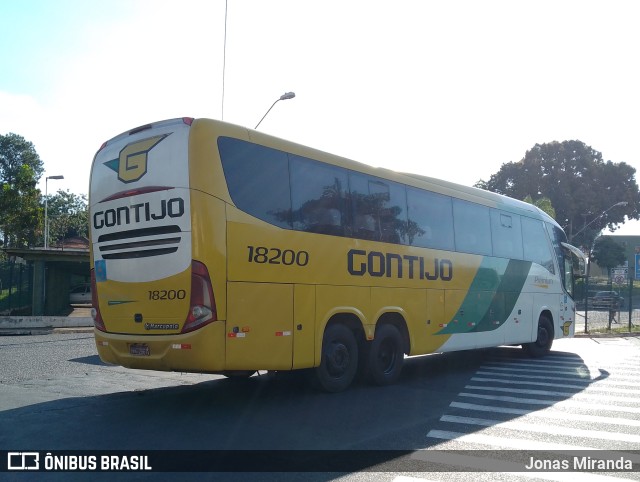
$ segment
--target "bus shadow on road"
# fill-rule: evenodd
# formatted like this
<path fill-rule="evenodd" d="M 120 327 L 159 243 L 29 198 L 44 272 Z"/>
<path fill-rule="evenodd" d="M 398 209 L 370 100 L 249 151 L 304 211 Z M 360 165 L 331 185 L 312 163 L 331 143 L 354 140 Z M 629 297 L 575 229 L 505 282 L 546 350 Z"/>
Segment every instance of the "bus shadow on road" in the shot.
<path fill-rule="evenodd" d="M 522 389 L 528 390 L 527 398 L 541 403 L 519 405 L 526 412 L 534 412 L 568 399 L 607 376 L 606 372 L 593 373 L 575 353 L 553 351 L 548 358 L 530 359 L 517 348 L 501 347 L 489 349 L 406 358 L 401 379 L 393 386 L 381 387 L 358 382 L 345 392 L 331 394 L 319 392 L 306 381 L 310 372 L 263 374 L 242 380 L 216 379 L 168 387 L 132 390 L 130 383 L 122 388 L 129 391 L 94 396 L 66 398 L 6 411 L 0 419 L 0 432 L 9 434 L 4 444 L 26 447 L 35 439 L 42 450 L 222 450 L 334 451 L 338 450 L 387 451 L 391 462 L 401 452 L 437 447 L 445 441 L 427 437 L 431 430 L 442 425 L 441 416 L 452 412 L 451 404 L 464 392 L 485 396 L 489 393 L 486 373 L 492 373 L 492 386 L 505 389 L 510 397 Z M 552 363 L 560 363 L 568 378 L 575 381 L 554 390 L 554 395 L 544 394 L 538 378 L 532 378 L 533 382 L 513 385 L 519 375 L 548 378 L 557 368 L 551 369 Z M 485 417 L 499 423 L 518 418 L 522 413 L 495 412 Z M 90 365 L 104 365 L 96 355 L 72 360 Z M 10 418 L 22 420 L 18 430 L 8 431 Z M 511 375 L 499 381 L 501 369 L 510 370 Z M 496 399 L 505 407 L 513 407 L 515 402 Z M 468 434 L 484 427 L 464 426 Z M 99 376 L 110 377 L 108 369 Z M 514 378 L 513 365 L 519 370 Z M 150 376 L 157 372 L 141 372 Z"/>
<path fill-rule="evenodd" d="M 90 355 L 90 356 L 75 358 L 76 359 L 71 359 L 68 361 L 84 364 L 99 366 L 108 366 L 106 363 L 102 362 L 102 361 L 98 355 Z"/>

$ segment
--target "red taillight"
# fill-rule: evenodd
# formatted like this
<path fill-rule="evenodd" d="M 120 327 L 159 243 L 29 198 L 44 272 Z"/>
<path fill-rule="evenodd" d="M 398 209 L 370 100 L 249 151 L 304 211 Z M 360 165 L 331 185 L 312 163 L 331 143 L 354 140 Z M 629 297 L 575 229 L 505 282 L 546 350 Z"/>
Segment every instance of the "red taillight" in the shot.
<path fill-rule="evenodd" d="M 188 117 L 183 117 L 182 119 L 183 123 L 189 126 L 191 126 L 194 120 L 194 118 Z"/>
<path fill-rule="evenodd" d="M 95 328 L 101 331 L 106 332 L 106 328 L 102 319 L 99 307 L 97 292 L 97 286 L 95 277 L 95 273 L 94 269 L 91 269 L 91 285 L 92 307 L 91 313 L 93 320 Z"/>
<path fill-rule="evenodd" d="M 182 330 L 182 334 L 188 332 L 198 329 L 207 324 L 217 320 L 216 306 L 210 277 L 206 266 L 200 262 L 196 261 L 192 261 L 191 286 L 191 294 L 189 312 Z"/>

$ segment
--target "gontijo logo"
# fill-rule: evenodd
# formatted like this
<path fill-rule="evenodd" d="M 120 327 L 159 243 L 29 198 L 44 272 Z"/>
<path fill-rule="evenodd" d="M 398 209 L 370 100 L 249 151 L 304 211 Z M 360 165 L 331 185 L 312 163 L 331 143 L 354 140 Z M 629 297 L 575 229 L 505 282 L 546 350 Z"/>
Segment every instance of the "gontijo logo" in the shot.
<path fill-rule="evenodd" d="M 145 175 L 147 171 L 148 152 L 161 142 L 165 138 L 170 134 L 163 134 L 131 143 L 124 147 L 120 152 L 118 158 L 105 162 L 104 165 L 118 173 L 118 179 L 124 183 L 135 182 Z"/>

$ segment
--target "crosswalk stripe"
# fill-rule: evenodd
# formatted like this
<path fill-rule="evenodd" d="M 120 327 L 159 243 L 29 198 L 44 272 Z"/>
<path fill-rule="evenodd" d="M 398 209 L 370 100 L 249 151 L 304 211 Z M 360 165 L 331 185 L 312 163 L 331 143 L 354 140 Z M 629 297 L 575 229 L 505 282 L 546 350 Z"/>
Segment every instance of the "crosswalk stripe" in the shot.
<path fill-rule="evenodd" d="M 491 376 L 528 379 L 537 380 L 543 380 L 566 381 L 573 383 L 578 383 L 584 386 L 593 385 L 594 380 L 584 378 L 568 377 L 562 377 L 543 375 L 533 375 L 517 374 L 508 372 L 504 373 L 496 371 L 480 369 L 476 373 L 476 375 L 487 376 Z M 640 383 L 631 382 L 624 380 L 619 380 L 615 378 L 607 378 L 597 381 L 598 386 L 608 386 L 623 385 L 629 387 L 640 387 Z M 631 379 L 640 379 L 640 377 L 628 378 Z"/>
<path fill-rule="evenodd" d="M 449 407 L 475 411 L 510 414 L 525 417 L 547 418 L 551 419 L 564 420 L 581 421 L 591 423 L 595 423 L 633 427 L 640 427 L 640 420 L 592 415 L 572 413 L 568 414 L 562 411 L 556 411 L 552 408 L 542 411 L 530 410 L 513 408 L 491 405 L 486 405 L 472 404 L 453 401 Z"/>
<path fill-rule="evenodd" d="M 546 357 L 542 360 L 521 360 L 493 358 L 479 367 L 455 400 L 450 403 L 448 412 L 438 419 L 442 425 L 427 432 L 427 438 L 448 441 L 443 447 L 460 446 L 467 449 L 483 446 L 496 450 L 511 449 L 534 451 L 573 451 L 601 449 L 581 445 L 590 440 L 617 446 L 629 451 L 638 450 L 640 443 L 640 420 L 637 416 L 640 412 L 640 358 L 627 358 L 615 363 L 605 359 L 584 359 L 559 356 Z M 506 476 L 505 480 L 516 480 L 521 477 L 545 480 L 574 481 L 577 474 L 569 472 L 510 472 L 497 472 Z M 626 480 L 623 472 L 610 475 L 580 472 L 580 481 L 613 481 Z M 481 475 L 488 463 L 484 457 L 477 466 L 472 460 L 463 460 L 458 456 L 447 465 L 477 469 Z M 623 453 L 616 449 L 616 453 L 635 463 L 640 463 L 640 453 Z M 428 450 L 418 454 L 420 458 L 434 457 L 434 462 L 438 462 L 442 454 L 429 455 Z M 500 465 L 496 460 L 495 468 L 499 470 Z M 456 431 L 456 427 L 464 428 L 462 432 Z"/>
<path fill-rule="evenodd" d="M 579 373 L 575 370 L 563 370 L 559 369 L 552 372 L 555 374 L 567 374 L 574 376 L 572 378 L 588 381 L 592 381 L 596 379 L 617 381 L 622 382 L 626 380 L 639 380 L 639 375 L 617 375 L 611 376 L 607 375 L 606 378 L 602 378 L 602 374 L 599 369 L 593 368 L 588 371 L 587 367 L 583 367 L 583 373 Z M 540 373 L 545 374 L 549 373 L 547 369 L 542 370 L 511 368 L 506 368 L 498 366 L 490 366 L 484 365 L 480 369 L 499 372 L 518 373 L 528 373 L 532 372 L 536 374 Z M 597 376 L 593 377 L 591 374 L 592 371 Z"/>
<path fill-rule="evenodd" d="M 426 437 L 448 440 L 452 440 L 491 446 L 509 449 L 529 450 L 533 451 L 540 450 L 598 450 L 593 447 L 579 446 L 560 443 L 546 442 L 535 440 L 529 440 L 510 438 L 488 435 L 477 433 L 468 434 L 460 432 L 447 431 L 434 429 L 429 431 Z"/>
<path fill-rule="evenodd" d="M 610 432 L 598 430 L 573 428 L 554 425 L 539 425 L 516 421 L 503 421 L 470 417 L 447 415 L 443 415 L 440 420 L 445 422 L 474 425 L 486 427 L 523 431 L 534 433 L 541 433 L 573 437 L 579 437 L 633 443 L 640 443 L 640 435 L 635 435 L 617 432 Z"/>
<path fill-rule="evenodd" d="M 595 384 L 586 386 L 582 385 L 563 384 L 546 382 L 542 382 L 522 380 L 515 380 L 491 378 L 471 377 L 471 381 L 480 382 L 500 383 L 507 384 L 530 385 L 551 387 L 570 388 L 575 388 L 581 390 L 605 390 L 610 393 L 626 393 L 632 395 L 636 395 L 640 396 L 640 390 L 611 387 L 599 387 Z"/>
<path fill-rule="evenodd" d="M 487 400 L 534 405 L 559 406 L 564 406 L 583 409 L 590 409 L 614 412 L 640 413 L 640 407 L 620 406 L 613 405 L 592 403 L 586 404 L 582 401 L 567 399 L 569 400 L 547 400 L 505 396 L 499 395 L 490 395 L 464 392 L 457 394 L 462 397 L 467 397 Z"/>
<path fill-rule="evenodd" d="M 547 370 L 550 368 L 567 370 L 573 370 L 581 368 L 591 368 L 593 367 L 609 369 L 613 368 L 620 369 L 637 369 L 640 365 L 640 363 L 631 361 L 619 361 L 614 364 L 607 362 L 596 362 L 592 360 L 588 362 L 573 363 L 555 362 L 551 362 L 544 360 L 540 360 L 539 362 L 527 360 L 507 361 L 497 361 L 489 360 L 484 363 L 490 365 L 497 365 L 507 367 L 518 367 L 539 370 Z"/>
<path fill-rule="evenodd" d="M 554 396 L 560 397 L 583 398 L 589 398 L 600 399 L 610 401 L 619 401 L 635 403 L 640 403 L 640 400 L 629 397 L 620 397 L 609 395 L 603 395 L 580 392 L 579 393 L 552 391 L 508 388 L 489 386 L 467 385 L 464 389 L 471 390 L 477 390 L 514 393 L 529 395 Z"/>
<path fill-rule="evenodd" d="M 511 366 L 505 366 L 509 364 L 495 366 L 487 364 L 481 367 L 485 369 L 492 369 L 502 371 L 527 372 L 540 373 L 544 374 L 549 373 L 549 367 L 543 367 L 535 368 L 537 367 L 522 368 L 522 365 L 516 364 L 510 364 Z M 571 374 L 575 376 L 583 374 L 585 379 L 590 379 L 591 377 L 589 368 L 585 366 L 581 366 L 574 369 L 569 369 L 557 368 L 553 370 L 553 374 Z"/>

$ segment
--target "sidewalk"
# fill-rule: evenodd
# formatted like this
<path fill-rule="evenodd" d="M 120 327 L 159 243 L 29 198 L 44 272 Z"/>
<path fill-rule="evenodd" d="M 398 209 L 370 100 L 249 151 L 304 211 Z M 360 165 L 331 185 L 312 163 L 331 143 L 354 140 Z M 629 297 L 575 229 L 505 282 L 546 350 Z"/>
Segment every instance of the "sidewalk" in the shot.
<path fill-rule="evenodd" d="M 46 334 L 56 332 L 93 332 L 93 322 L 90 312 L 92 307 L 86 306 L 76 306 L 68 316 L 0 316 L 0 335 L 15 335 Z"/>

